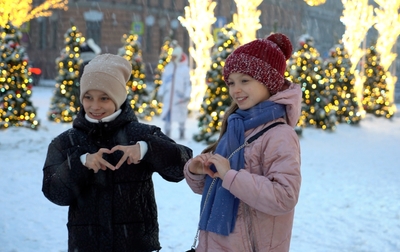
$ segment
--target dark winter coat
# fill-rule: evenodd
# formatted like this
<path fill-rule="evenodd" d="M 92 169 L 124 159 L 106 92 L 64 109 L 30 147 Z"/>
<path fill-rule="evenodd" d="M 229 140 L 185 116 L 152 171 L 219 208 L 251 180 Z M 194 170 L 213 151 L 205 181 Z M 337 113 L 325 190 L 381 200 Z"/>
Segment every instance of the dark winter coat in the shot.
<path fill-rule="evenodd" d="M 158 234 L 159 230 L 157 216 L 157 210 L 152 179 L 152 174 L 157 171 L 166 181 L 177 182 L 184 178 L 183 171 L 184 164 L 192 157 L 192 150 L 176 143 L 162 133 L 158 127 L 140 123 L 137 119 L 127 101 L 122 107 L 122 112 L 115 120 L 105 123 L 91 123 L 84 118 L 84 112 L 83 107 L 73 123 L 73 127 L 58 136 L 50 143 L 43 171 L 43 193 L 51 202 L 63 206 L 69 206 L 68 221 L 68 250 L 76 252 L 105 251 L 109 252 L 138 251 L 152 251 L 160 249 Z M 99 170 L 97 174 L 83 165 L 80 160 L 80 156 L 86 153 L 95 153 L 101 148 L 111 148 L 117 145 L 132 145 L 139 141 L 146 141 L 149 150 L 139 164 L 133 164 L 129 165 L 125 162 L 118 170 Z M 104 157 L 109 163 L 116 165 L 122 156 L 123 152 L 119 151 Z"/>

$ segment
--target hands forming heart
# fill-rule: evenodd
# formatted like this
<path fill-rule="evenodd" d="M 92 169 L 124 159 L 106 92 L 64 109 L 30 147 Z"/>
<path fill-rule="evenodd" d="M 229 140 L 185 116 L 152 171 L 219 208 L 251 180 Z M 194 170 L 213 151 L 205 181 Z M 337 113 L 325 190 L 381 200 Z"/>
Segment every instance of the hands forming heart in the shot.
<path fill-rule="evenodd" d="M 206 153 L 199 155 L 192 159 L 191 163 L 189 165 L 189 170 L 191 173 L 198 174 L 206 174 L 213 178 L 217 177 L 223 180 L 227 171 L 231 170 L 230 164 L 228 159 L 218 154 Z M 209 166 L 214 165 L 217 170 L 215 173 Z"/>
<path fill-rule="evenodd" d="M 118 145 L 112 148 L 111 150 L 104 148 L 99 149 L 98 152 L 91 154 L 86 155 L 86 161 L 85 165 L 90 169 L 93 169 L 96 174 L 100 170 L 105 170 L 108 168 L 112 170 L 119 169 L 124 162 L 127 162 L 127 164 L 136 164 L 140 163 L 140 147 L 139 143 L 134 145 L 126 146 Z M 111 154 L 116 151 L 121 151 L 124 153 L 119 162 L 115 166 L 111 164 L 104 159 L 103 158 L 103 154 Z"/>

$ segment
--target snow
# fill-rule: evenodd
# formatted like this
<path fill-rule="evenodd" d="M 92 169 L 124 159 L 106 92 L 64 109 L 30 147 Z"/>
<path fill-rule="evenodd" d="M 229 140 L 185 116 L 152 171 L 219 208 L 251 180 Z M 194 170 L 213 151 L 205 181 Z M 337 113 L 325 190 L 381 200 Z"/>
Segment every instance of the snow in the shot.
<path fill-rule="evenodd" d="M 302 151 L 302 186 L 299 200 L 296 209 L 290 252 L 331 251 L 387 252 L 400 251 L 400 161 L 400 118 L 398 114 L 390 120 L 369 115 L 356 126 L 342 124 L 338 126 L 335 132 L 327 132 L 320 129 L 306 128 L 300 140 Z M 53 138 L 70 127 L 72 124 L 58 124 L 47 120 L 47 111 L 54 88 L 48 87 L 34 86 L 32 100 L 42 124 L 38 131 L 24 128 L 11 128 L 0 131 L 0 252 L 53 252 L 67 251 L 67 207 L 57 206 L 46 199 L 41 192 L 42 170 L 48 145 Z M 160 241 L 164 251 L 186 251 L 192 245 L 197 226 L 200 196 L 193 193 L 184 181 L 177 183 L 166 182 L 155 174 L 154 180 L 159 213 Z M 187 122 L 188 130 L 186 140 L 177 141 L 192 148 L 195 155 L 200 153 L 205 145 L 191 140 L 191 135 L 196 133 L 197 121 L 193 115 Z M 148 123 L 162 126 L 159 117 Z M 171 136 L 177 140 L 178 135 L 177 131 Z"/>

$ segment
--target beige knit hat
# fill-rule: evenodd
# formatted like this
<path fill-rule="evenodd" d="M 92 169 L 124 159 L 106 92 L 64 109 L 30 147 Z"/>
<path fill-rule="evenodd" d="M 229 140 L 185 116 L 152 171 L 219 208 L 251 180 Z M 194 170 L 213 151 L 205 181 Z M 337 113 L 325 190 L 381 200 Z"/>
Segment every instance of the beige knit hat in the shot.
<path fill-rule="evenodd" d="M 86 92 L 90 90 L 97 90 L 105 92 L 113 101 L 116 105 L 118 110 L 125 101 L 127 97 L 126 83 L 127 83 L 131 75 L 132 69 L 132 65 L 124 58 L 120 56 L 111 54 L 101 54 L 92 59 L 84 68 L 80 83 L 80 99 L 81 103 Z"/>

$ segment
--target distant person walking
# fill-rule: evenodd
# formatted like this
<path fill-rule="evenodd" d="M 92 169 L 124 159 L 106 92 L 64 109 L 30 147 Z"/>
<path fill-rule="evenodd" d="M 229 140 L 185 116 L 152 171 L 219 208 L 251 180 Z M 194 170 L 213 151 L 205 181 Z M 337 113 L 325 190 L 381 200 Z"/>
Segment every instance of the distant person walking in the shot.
<path fill-rule="evenodd" d="M 176 46 L 173 50 L 171 60 L 166 66 L 162 75 L 162 84 L 159 89 L 158 92 L 159 97 L 161 97 L 163 105 L 161 116 L 162 120 L 165 122 L 164 131 L 169 137 L 171 135 L 172 126 L 173 122 L 177 122 L 179 126 L 179 139 L 184 139 L 185 135 L 185 125 L 188 115 L 188 106 L 192 89 L 190 79 L 190 72 L 187 55 L 183 52 L 181 46 Z"/>

